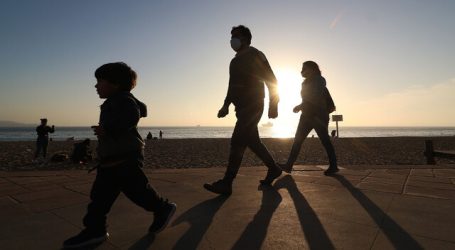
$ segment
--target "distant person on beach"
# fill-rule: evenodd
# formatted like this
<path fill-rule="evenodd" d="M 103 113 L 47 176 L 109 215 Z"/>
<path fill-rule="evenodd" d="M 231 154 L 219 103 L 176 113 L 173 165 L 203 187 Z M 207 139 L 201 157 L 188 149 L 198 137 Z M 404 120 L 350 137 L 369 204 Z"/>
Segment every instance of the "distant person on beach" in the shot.
<path fill-rule="evenodd" d="M 49 133 L 54 133 L 55 131 L 55 127 L 53 124 L 51 127 L 47 125 L 48 120 L 46 119 L 48 118 L 42 118 L 41 120 L 40 118 L 41 124 L 35 128 L 38 136 L 37 138 L 36 145 L 35 159 L 37 159 L 42 150 L 43 154 L 43 157 L 46 158 L 47 154 L 47 149 L 49 141 Z"/>
<path fill-rule="evenodd" d="M 332 130 L 331 133 L 331 137 L 334 138 L 336 137 L 336 130 Z"/>
<path fill-rule="evenodd" d="M 154 234 L 161 232 L 168 224 L 176 209 L 176 204 L 172 203 L 160 196 L 150 184 L 142 169 L 144 158 L 144 142 L 139 133 L 137 127 L 138 122 L 141 117 L 146 117 L 147 113 L 146 105 L 134 97 L 130 92 L 135 87 L 137 75 L 128 65 L 122 62 L 103 64 L 94 72 L 97 82 L 95 86 L 100 99 L 106 99 L 101 106 L 101 112 L 98 126 L 91 126 L 98 138 L 97 154 L 99 159 L 96 178 L 93 184 L 90 196 L 91 201 L 88 206 L 86 215 L 83 219 L 84 229 L 77 235 L 68 239 L 63 244 L 64 248 L 77 248 L 101 242 L 107 239 L 106 217 L 121 191 L 133 202 L 146 210 L 154 213 L 154 220 L 148 230 L 149 233 Z"/>
<path fill-rule="evenodd" d="M 329 168 L 323 173 L 326 175 L 330 175 L 339 171 L 337 164 L 337 160 L 334 148 L 331 142 L 328 131 L 329 115 L 331 112 L 335 111 L 335 106 L 332 98 L 326 86 L 326 81 L 324 77 L 322 77 L 318 64 L 312 61 L 305 61 L 302 66 L 301 75 L 305 79 L 302 84 L 301 95 L 302 99 L 302 103 L 293 108 L 293 112 L 297 113 L 301 110 L 301 115 L 290 154 L 286 164 L 281 165 L 281 168 L 285 171 L 289 173 L 292 171 L 293 165 L 297 159 L 303 142 L 313 128 L 314 129 L 325 149 L 329 159 Z"/>
<path fill-rule="evenodd" d="M 278 106 L 279 98 L 277 90 L 277 80 L 264 54 L 256 48 L 250 46 L 252 37 L 250 30 L 242 24 L 231 29 L 231 47 L 236 53 L 235 57 L 231 60 L 229 68 L 229 84 L 227 94 L 223 105 L 217 114 L 219 118 L 225 117 L 229 112 L 229 107 L 232 102 L 235 107 L 237 121 L 231 139 L 230 153 L 227 168 L 223 178 L 212 183 L 208 183 L 204 184 L 204 188 L 214 193 L 228 195 L 232 194 L 232 184 L 237 174 L 242 161 L 243 155 L 247 147 L 248 147 L 264 162 L 268 169 L 266 177 L 259 182 L 264 185 L 270 185 L 275 179 L 281 175 L 282 171 L 276 164 L 273 158 L 265 146 L 260 140 L 257 126 L 263 113 L 265 92 L 264 83 L 265 83 L 269 91 L 270 98 L 269 103 L 268 117 L 272 119 L 278 117 Z"/>
<path fill-rule="evenodd" d="M 146 137 L 147 140 L 149 140 L 153 139 L 153 136 L 151 132 L 148 132 L 148 133 Z"/>
<path fill-rule="evenodd" d="M 160 129 L 159 134 L 159 139 L 163 139 L 163 133 Z"/>
<path fill-rule="evenodd" d="M 72 154 L 70 158 L 71 159 L 73 163 L 86 164 L 93 159 L 92 158 L 90 147 L 90 139 L 86 138 L 84 141 L 77 143 L 74 144 L 74 148 Z"/>

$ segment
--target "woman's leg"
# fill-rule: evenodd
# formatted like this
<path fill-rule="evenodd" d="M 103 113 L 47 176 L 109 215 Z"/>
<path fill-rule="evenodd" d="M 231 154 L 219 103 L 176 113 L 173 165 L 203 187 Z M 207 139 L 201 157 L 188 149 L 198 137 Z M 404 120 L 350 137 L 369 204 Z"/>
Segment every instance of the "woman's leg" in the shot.
<path fill-rule="evenodd" d="M 299 122 L 299 124 L 297 128 L 294 140 L 291 150 L 290 154 L 287 161 L 286 166 L 289 170 L 292 170 L 293 165 L 297 159 L 301 149 L 301 147 L 305 139 L 313 128 L 313 125 L 311 121 L 311 117 L 309 118 L 308 118 L 303 115 L 301 115 Z"/>
<path fill-rule="evenodd" d="M 327 155 L 329 159 L 329 167 L 332 169 L 337 169 L 337 160 L 334 148 L 331 142 L 330 137 L 328 133 L 328 120 L 319 118 L 315 118 L 314 128 L 320 140 L 326 151 Z"/>

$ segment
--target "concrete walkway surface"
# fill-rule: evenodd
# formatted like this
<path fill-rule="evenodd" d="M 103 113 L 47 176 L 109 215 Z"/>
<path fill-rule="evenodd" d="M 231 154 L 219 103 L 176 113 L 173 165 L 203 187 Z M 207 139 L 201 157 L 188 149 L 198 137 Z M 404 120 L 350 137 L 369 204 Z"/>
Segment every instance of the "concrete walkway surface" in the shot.
<path fill-rule="evenodd" d="M 455 165 L 423 166 L 401 166 L 344 166 L 337 176 L 329 177 L 323 175 L 324 166 L 296 166 L 296 170 L 290 175 L 283 173 L 271 187 L 262 187 L 257 184 L 266 174 L 266 167 L 243 167 L 235 181 L 232 195 L 228 197 L 218 196 L 203 189 L 202 184 L 221 178 L 225 168 L 144 170 L 153 186 L 164 196 L 178 205 L 177 211 L 168 227 L 161 233 L 155 236 L 147 234 L 147 229 L 153 220 L 153 215 L 136 206 L 122 194 L 113 206 L 108 218 L 110 238 L 105 243 L 85 249 L 455 249 Z M 82 228 L 82 221 L 89 199 L 89 192 L 96 172 L 72 170 L 54 171 L 0 172 L 0 249 L 60 249 L 64 240 L 78 233 Z"/>

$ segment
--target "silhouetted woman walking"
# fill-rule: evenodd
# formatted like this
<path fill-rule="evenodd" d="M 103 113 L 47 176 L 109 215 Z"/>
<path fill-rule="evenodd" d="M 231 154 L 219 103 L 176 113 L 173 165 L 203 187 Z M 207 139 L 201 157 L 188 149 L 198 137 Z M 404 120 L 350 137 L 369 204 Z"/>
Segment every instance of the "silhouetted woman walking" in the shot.
<path fill-rule="evenodd" d="M 287 172 L 290 173 L 295 162 L 298 156 L 303 142 L 313 128 L 317 134 L 327 153 L 329 160 L 329 168 L 323 173 L 329 175 L 338 172 L 337 161 L 335 151 L 330 139 L 328 131 L 329 114 L 335 110 L 335 106 L 328 90 L 326 87 L 326 82 L 320 71 L 318 64 L 312 61 L 305 61 L 302 66 L 301 74 L 305 79 L 302 84 L 301 95 L 302 99 L 302 103 L 293 108 L 293 112 L 297 113 L 301 110 L 301 114 L 294 141 L 291 151 L 286 164 L 281 165 L 282 169 Z"/>

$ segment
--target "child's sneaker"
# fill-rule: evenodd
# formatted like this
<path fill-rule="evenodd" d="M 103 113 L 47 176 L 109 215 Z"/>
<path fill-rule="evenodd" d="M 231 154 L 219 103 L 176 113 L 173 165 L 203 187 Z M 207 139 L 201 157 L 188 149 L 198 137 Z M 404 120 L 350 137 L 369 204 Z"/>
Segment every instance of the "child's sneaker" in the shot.
<path fill-rule="evenodd" d="M 160 209 L 154 213 L 154 220 L 152 224 L 149 228 L 149 232 L 155 234 L 160 232 L 163 231 L 170 221 L 176 210 L 177 205 L 174 203 L 169 203 L 166 199 Z"/>
<path fill-rule="evenodd" d="M 79 248 L 102 242 L 106 240 L 109 236 L 110 235 L 106 232 L 99 232 L 91 231 L 87 229 L 83 229 L 79 234 L 68 239 L 64 241 L 63 246 L 64 249 L 75 248 Z"/>
<path fill-rule="evenodd" d="M 207 190 L 217 194 L 227 195 L 231 195 L 232 191 L 232 181 L 230 181 L 223 179 L 221 179 L 212 183 L 208 183 L 204 184 L 204 188 L 207 189 Z"/>

